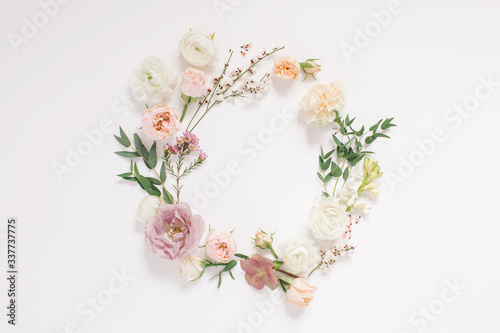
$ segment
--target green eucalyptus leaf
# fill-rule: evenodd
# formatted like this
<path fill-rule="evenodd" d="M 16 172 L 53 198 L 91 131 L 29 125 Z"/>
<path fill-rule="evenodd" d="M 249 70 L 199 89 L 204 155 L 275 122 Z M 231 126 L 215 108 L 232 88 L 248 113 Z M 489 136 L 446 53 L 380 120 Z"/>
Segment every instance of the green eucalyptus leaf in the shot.
<path fill-rule="evenodd" d="M 240 253 L 235 253 L 235 256 L 243 259 L 250 259 L 248 256 Z"/>
<path fill-rule="evenodd" d="M 160 179 L 159 181 L 157 178 L 150 177 L 147 177 L 147 178 L 152 184 L 157 185 L 161 185 Z"/>
<path fill-rule="evenodd" d="M 133 158 L 140 157 L 140 155 L 135 152 L 119 151 L 114 153 L 122 157 L 129 158 Z"/>
<path fill-rule="evenodd" d="M 331 166 L 331 170 L 330 174 L 334 177 L 336 178 L 342 175 L 342 171 L 340 167 L 334 162 L 332 162 Z"/>
<path fill-rule="evenodd" d="M 138 154 L 143 155 L 142 149 L 143 145 L 141 140 L 138 134 L 136 133 L 134 133 L 134 142 L 136 149 L 138 153 Z"/>
<path fill-rule="evenodd" d="M 160 180 L 164 183 L 166 180 L 166 172 L 165 165 L 163 162 L 160 170 Z"/>
<path fill-rule="evenodd" d="M 343 177 L 344 181 L 347 181 L 349 174 L 349 168 L 346 168 L 343 173 Z"/>
<path fill-rule="evenodd" d="M 369 128 L 370 131 L 375 132 L 377 130 L 379 126 L 382 121 L 382 119 L 380 120 L 375 124 Z"/>
<path fill-rule="evenodd" d="M 154 168 L 156 166 L 157 162 L 157 157 L 156 144 L 156 140 L 152 145 L 148 154 L 148 163 L 150 168 Z"/>
<path fill-rule="evenodd" d="M 237 261 L 235 260 L 231 260 L 230 262 L 226 264 L 225 269 L 224 267 L 223 272 L 225 272 L 229 271 L 237 265 Z"/>

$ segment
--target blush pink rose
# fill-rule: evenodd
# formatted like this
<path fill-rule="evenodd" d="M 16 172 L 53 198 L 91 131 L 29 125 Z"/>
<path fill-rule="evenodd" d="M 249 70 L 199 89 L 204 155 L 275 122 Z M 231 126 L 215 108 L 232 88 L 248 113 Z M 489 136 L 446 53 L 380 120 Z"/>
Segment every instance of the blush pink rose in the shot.
<path fill-rule="evenodd" d="M 146 222 L 146 229 L 145 233 L 146 243 L 151 252 L 163 258 L 171 260 L 180 259 L 187 255 L 192 254 L 198 249 L 200 241 L 205 229 L 205 224 L 201 216 L 197 215 L 192 215 L 192 211 L 187 203 L 175 204 L 177 205 L 165 204 L 159 208 L 155 217 Z"/>
<path fill-rule="evenodd" d="M 205 93 L 207 88 L 205 76 L 203 71 L 191 68 L 187 68 L 182 74 L 181 89 L 184 95 L 192 97 L 200 97 Z"/>
<path fill-rule="evenodd" d="M 160 104 L 145 110 L 142 116 L 142 129 L 146 136 L 153 140 L 163 140 L 168 138 L 175 134 L 180 128 L 180 124 L 179 117 L 173 109 L 164 104 Z"/>
<path fill-rule="evenodd" d="M 224 233 L 213 230 L 208 234 L 206 241 L 206 252 L 208 257 L 213 260 L 217 262 L 226 263 L 232 260 L 235 254 L 236 250 L 236 243 L 232 235 L 227 233 Z"/>
<path fill-rule="evenodd" d="M 298 278 L 293 281 L 286 295 L 287 300 L 294 304 L 299 306 L 304 307 L 308 306 L 313 297 L 313 294 L 318 288 L 309 284 L 302 278 Z"/>

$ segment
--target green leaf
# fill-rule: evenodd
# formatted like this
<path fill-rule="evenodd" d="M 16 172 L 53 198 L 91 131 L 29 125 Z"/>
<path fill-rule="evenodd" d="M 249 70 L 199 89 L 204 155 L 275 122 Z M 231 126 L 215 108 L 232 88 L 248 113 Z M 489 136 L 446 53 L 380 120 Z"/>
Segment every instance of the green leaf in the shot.
<path fill-rule="evenodd" d="M 358 131 L 356 133 L 357 136 L 360 137 L 363 135 L 365 128 L 364 124 L 361 129 Z"/>
<path fill-rule="evenodd" d="M 334 152 L 336 150 L 334 149 L 332 150 L 325 155 L 324 158 L 328 159 Z"/>
<path fill-rule="evenodd" d="M 340 167 L 334 162 L 332 162 L 331 166 L 331 170 L 330 174 L 334 177 L 338 177 L 342 175 L 342 171 Z"/>
<path fill-rule="evenodd" d="M 332 136 L 334 141 L 337 146 L 343 146 L 343 145 L 339 139 L 333 134 Z"/>
<path fill-rule="evenodd" d="M 365 139 L 365 143 L 367 144 L 371 144 L 375 139 L 372 137 L 368 137 Z"/>
<path fill-rule="evenodd" d="M 323 191 L 322 193 L 327 199 L 330 195 L 328 193 Z"/>
<path fill-rule="evenodd" d="M 381 127 L 382 130 L 385 130 L 391 127 L 396 126 L 398 125 L 392 124 L 392 119 L 393 121 L 394 117 L 386 119 L 382 124 Z"/>
<path fill-rule="evenodd" d="M 152 185 L 150 181 L 145 177 L 138 175 L 137 174 L 137 179 L 138 177 L 140 183 L 143 185 L 145 190 L 147 191 L 147 189 L 151 188 Z"/>
<path fill-rule="evenodd" d="M 319 159 L 319 163 L 321 170 L 325 171 L 330 168 L 331 158 L 328 158 L 328 160 L 324 161 L 322 157 L 320 155 Z"/>
<path fill-rule="evenodd" d="M 228 271 L 229 274 L 232 279 L 235 280 L 235 279 L 232 272 L 230 271 Z"/>
<path fill-rule="evenodd" d="M 131 177 L 133 174 L 131 172 L 125 172 L 127 173 L 123 173 L 116 176 L 123 178 Z"/>
<path fill-rule="evenodd" d="M 161 196 L 161 193 L 156 186 L 152 185 L 151 186 L 149 189 L 145 189 L 147 193 L 151 195 L 158 196 L 158 197 Z"/>
<path fill-rule="evenodd" d="M 326 183 L 327 183 L 332 180 L 333 176 L 331 173 L 329 173 L 325 176 L 324 181 Z"/>
<path fill-rule="evenodd" d="M 280 279 L 279 278 L 279 282 L 280 286 L 285 293 L 287 293 L 287 291 L 290 287 L 290 283 L 287 282 L 287 281 Z"/>
<path fill-rule="evenodd" d="M 347 181 L 349 174 L 349 168 L 346 168 L 343 173 L 343 177 L 344 181 Z"/>
<path fill-rule="evenodd" d="M 390 140 L 390 136 L 387 135 L 382 133 L 376 133 L 372 136 L 375 138 L 379 138 L 380 137 L 385 138 L 389 138 Z"/>
<path fill-rule="evenodd" d="M 217 288 L 219 289 L 222 283 L 222 270 L 221 270 L 218 275 L 219 276 L 218 280 L 218 284 Z"/>
<path fill-rule="evenodd" d="M 346 158 L 349 162 L 353 161 L 360 156 L 358 155 L 360 154 L 354 153 L 349 153 L 346 157 Z"/>
<path fill-rule="evenodd" d="M 160 179 L 159 181 L 158 179 L 151 177 L 147 177 L 147 178 L 152 184 L 157 185 L 161 185 Z"/>
<path fill-rule="evenodd" d="M 140 176 L 139 169 L 138 171 L 137 163 L 134 163 L 134 171 L 133 173 L 138 177 Z"/>
<path fill-rule="evenodd" d="M 157 157 L 156 144 L 156 140 L 152 145 L 148 154 L 148 163 L 150 168 L 154 168 L 156 166 L 157 162 Z"/>
<path fill-rule="evenodd" d="M 235 256 L 243 259 L 250 259 L 248 256 L 240 253 L 235 253 Z"/>
<path fill-rule="evenodd" d="M 324 183 L 325 181 L 322 175 L 320 174 L 322 173 L 317 172 L 317 175 L 320 180 Z"/>
<path fill-rule="evenodd" d="M 382 119 L 380 120 L 375 124 L 369 128 L 369 130 L 375 132 L 378 128 L 380 124 L 382 121 Z"/>
<path fill-rule="evenodd" d="M 275 260 L 273 260 L 273 266 L 274 270 L 276 270 L 280 269 L 280 268 L 284 263 L 283 261 Z"/>
<path fill-rule="evenodd" d="M 137 182 L 138 182 L 138 179 L 137 178 L 132 176 L 133 177 L 124 177 L 123 179 L 130 181 Z"/>
<path fill-rule="evenodd" d="M 122 157 L 129 158 L 133 158 L 140 157 L 140 155 L 135 152 L 119 151 L 114 153 Z"/>
<path fill-rule="evenodd" d="M 163 162 L 160 170 L 160 180 L 164 183 L 166 180 L 166 172 L 165 165 Z"/>
<path fill-rule="evenodd" d="M 227 263 L 225 267 L 222 271 L 225 272 L 229 271 L 237 265 L 237 261 L 236 260 L 232 260 L 228 263 Z"/>
<path fill-rule="evenodd" d="M 142 147 L 143 145 L 141 140 L 138 134 L 136 133 L 134 133 L 134 141 L 136 149 L 139 155 L 143 155 L 142 151 Z"/>
<path fill-rule="evenodd" d="M 114 136 L 118 142 L 124 146 L 125 147 L 130 147 L 130 141 L 129 139 L 121 127 L 120 125 L 119 129 L 120 133 L 120 137 L 119 137 L 115 135 Z"/>
<path fill-rule="evenodd" d="M 171 194 L 163 188 L 163 197 L 168 204 L 174 204 L 173 200 L 170 198 L 173 198 Z"/>

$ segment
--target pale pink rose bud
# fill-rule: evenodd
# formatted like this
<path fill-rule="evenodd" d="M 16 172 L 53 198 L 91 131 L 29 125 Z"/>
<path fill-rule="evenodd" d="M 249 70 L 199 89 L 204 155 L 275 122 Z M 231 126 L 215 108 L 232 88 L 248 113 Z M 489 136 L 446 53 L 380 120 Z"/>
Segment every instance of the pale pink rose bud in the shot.
<path fill-rule="evenodd" d="M 213 230 L 208 234 L 206 241 L 206 252 L 208 257 L 216 262 L 227 263 L 232 260 L 235 254 L 236 250 L 236 243 L 232 235 L 227 233 L 223 233 L 218 231 Z"/>
<path fill-rule="evenodd" d="M 273 240 L 272 235 L 270 235 L 259 229 L 256 233 L 255 236 L 255 240 L 256 246 L 262 249 L 267 249 L 272 244 Z"/>
<path fill-rule="evenodd" d="M 203 71 L 191 68 L 187 68 L 182 74 L 181 90 L 185 96 L 196 97 L 200 97 L 205 93 L 207 88 L 205 76 Z"/>
<path fill-rule="evenodd" d="M 313 75 L 319 73 L 321 70 L 320 65 L 315 62 L 316 59 L 309 59 L 304 62 L 300 63 L 300 65 L 305 74 L 309 75 Z"/>
<path fill-rule="evenodd" d="M 296 278 L 293 282 L 287 292 L 286 297 L 288 301 L 292 303 L 301 307 L 305 307 L 308 306 L 313 297 L 313 294 L 318 288 L 309 284 L 302 278 Z"/>
<path fill-rule="evenodd" d="M 142 129 L 145 135 L 154 140 L 163 140 L 168 138 L 175 134 L 180 128 L 179 117 L 173 109 L 164 104 L 160 104 L 145 110 L 142 116 Z"/>

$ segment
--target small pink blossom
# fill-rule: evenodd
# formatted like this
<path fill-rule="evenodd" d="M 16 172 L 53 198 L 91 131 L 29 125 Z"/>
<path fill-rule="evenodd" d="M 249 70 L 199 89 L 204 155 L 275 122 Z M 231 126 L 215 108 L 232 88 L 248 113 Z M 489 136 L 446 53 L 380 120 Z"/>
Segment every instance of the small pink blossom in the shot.
<path fill-rule="evenodd" d="M 213 260 L 217 262 L 226 263 L 232 260 L 236 251 L 236 243 L 232 235 L 227 233 L 224 233 L 214 230 L 207 236 L 206 243 L 206 252 L 208 257 Z"/>

